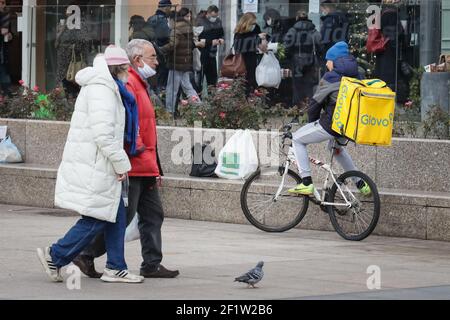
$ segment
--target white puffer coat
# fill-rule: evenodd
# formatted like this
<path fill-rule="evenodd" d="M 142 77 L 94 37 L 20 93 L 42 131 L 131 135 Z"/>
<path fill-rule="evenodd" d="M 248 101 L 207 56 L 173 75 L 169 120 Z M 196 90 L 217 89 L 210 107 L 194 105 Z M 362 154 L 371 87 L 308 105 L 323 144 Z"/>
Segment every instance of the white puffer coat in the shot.
<path fill-rule="evenodd" d="M 117 85 L 111 75 L 103 55 L 94 60 L 94 66 L 81 70 L 76 76 L 76 81 L 82 87 L 76 102 L 75 109 L 73 114 L 61 164 L 58 171 L 55 194 L 55 203 L 57 207 L 73 210 L 84 216 L 92 217 L 104 221 L 115 222 L 121 195 L 121 183 L 117 181 L 117 174 L 126 174 L 131 168 L 128 157 L 123 147 L 125 120 L 125 111 Z"/>

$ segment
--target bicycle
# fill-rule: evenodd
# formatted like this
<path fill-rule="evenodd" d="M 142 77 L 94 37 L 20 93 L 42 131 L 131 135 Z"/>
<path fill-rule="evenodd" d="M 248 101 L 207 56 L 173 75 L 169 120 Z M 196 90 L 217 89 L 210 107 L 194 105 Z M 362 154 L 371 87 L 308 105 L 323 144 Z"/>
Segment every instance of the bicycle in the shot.
<path fill-rule="evenodd" d="M 297 226 L 305 216 L 309 207 L 309 201 L 317 205 L 328 214 L 333 227 L 342 238 L 353 241 L 361 241 L 368 237 L 376 227 L 380 213 L 380 199 L 377 187 L 370 177 L 359 171 L 351 171 L 337 176 L 333 170 L 333 161 L 337 145 L 344 146 L 349 143 L 342 144 L 335 138 L 329 164 L 310 158 L 311 163 L 326 171 L 327 175 L 321 192 L 316 189 L 313 196 L 302 196 L 289 194 L 287 190 L 301 183 L 303 179 L 291 168 L 291 164 L 296 166 L 296 159 L 292 145 L 292 123 L 284 126 L 280 148 L 286 159 L 282 166 L 260 168 L 246 180 L 241 192 L 241 206 L 245 216 L 250 223 L 259 229 L 268 232 L 284 232 Z M 371 190 L 370 196 L 363 196 L 356 185 L 363 182 L 367 183 Z M 289 151 L 285 153 L 286 146 Z"/>

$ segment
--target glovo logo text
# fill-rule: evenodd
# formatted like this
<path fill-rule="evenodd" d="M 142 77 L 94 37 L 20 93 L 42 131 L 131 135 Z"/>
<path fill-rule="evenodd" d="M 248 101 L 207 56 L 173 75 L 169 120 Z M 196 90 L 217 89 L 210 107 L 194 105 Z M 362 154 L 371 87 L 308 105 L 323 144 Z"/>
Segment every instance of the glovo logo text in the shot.
<path fill-rule="evenodd" d="M 393 115 L 391 112 L 389 115 L 389 119 L 385 118 L 379 118 L 371 116 L 372 115 L 365 114 L 361 116 L 361 124 L 367 126 L 376 126 L 380 127 L 380 126 L 384 127 L 388 127 L 393 124 Z"/>
<path fill-rule="evenodd" d="M 348 87 L 347 85 L 344 85 L 341 90 L 339 96 L 337 103 L 336 110 L 334 114 L 334 120 L 338 128 L 340 129 L 344 128 L 344 125 L 342 121 L 341 120 L 341 115 L 344 103 L 346 100 L 347 99 Z"/>

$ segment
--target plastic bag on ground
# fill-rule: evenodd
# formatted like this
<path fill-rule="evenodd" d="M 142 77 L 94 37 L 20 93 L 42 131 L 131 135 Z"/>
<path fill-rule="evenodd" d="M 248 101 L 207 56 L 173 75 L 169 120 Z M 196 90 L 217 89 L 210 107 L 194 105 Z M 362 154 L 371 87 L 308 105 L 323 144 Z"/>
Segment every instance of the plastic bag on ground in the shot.
<path fill-rule="evenodd" d="M 234 180 L 245 179 L 251 174 L 255 172 L 258 169 L 259 163 L 256 149 L 253 143 L 252 135 L 249 130 L 238 130 L 229 140 L 219 154 L 218 163 L 217 167 L 215 171 L 216 175 L 222 178 Z"/>
<path fill-rule="evenodd" d="M 21 155 L 18 149 L 12 142 L 10 137 L 9 136 L 0 142 L 0 163 L 19 163 L 23 162 Z"/>

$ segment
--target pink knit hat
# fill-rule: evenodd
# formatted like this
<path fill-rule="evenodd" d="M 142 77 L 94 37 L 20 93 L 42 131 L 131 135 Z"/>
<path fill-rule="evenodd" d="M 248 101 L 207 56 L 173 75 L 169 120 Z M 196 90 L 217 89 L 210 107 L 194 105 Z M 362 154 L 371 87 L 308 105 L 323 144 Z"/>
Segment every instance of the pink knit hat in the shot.
<path fill-rule="evenodd" d="M 128 57 L 125 51 L 121 48 L 114 45 L 111 45 L 106 48 L 104 55 L 106 61 L 108 66 L 117 65 L 130 64 L 129 58 Z"/>

